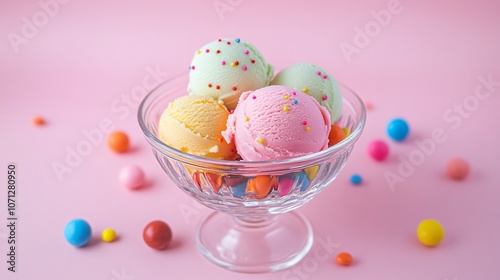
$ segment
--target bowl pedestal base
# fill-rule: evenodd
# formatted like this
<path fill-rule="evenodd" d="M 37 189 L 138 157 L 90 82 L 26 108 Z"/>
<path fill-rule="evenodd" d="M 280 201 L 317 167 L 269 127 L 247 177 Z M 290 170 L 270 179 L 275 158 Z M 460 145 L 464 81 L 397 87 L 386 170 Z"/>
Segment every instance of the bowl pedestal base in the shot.
<path fill-rule="evenodd" d="M 196 243 L 201 253 L 210 261 L 222 267 L 233 271 L 251 273 L 259 273 L 276 271 L 288 268 L 298 263 L 311 249 L 314 240 L 312 228 L 306 218 L 299 214 L 292 211 L 283 214 L 252 218 L 240 217 L 234 217 L 223 213 L 215 212 L 202 221 L 196 234 Z"/>

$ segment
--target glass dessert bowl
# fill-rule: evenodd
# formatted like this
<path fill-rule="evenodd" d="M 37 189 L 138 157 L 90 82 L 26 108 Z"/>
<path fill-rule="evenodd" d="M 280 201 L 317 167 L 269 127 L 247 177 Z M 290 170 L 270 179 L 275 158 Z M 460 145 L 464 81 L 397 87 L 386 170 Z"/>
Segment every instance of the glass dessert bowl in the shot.
<path fill-rule="evenodd" d="M 290 267 L 297 263 L 308 253 L 313 243 L 313 230 L 307 219 L 298 213 L 292 211 L 308 202 L 335 179 L 344 166 L 353 148 L 363 129 L 365 121 L 365 109 L 361 100 L 351 89 L 341 85 L 343 100 L 342 118 L 336 124 L 350 132 L 343 141 L 322 151 L 304 156 L 285 160 L 263 161 L 234 161 L 210 159 L 188 154 L 164 144 L 158 137 L 158 128 L 159 120 L 168 103 L 179 97 L 187 94 L 188 74 L 182 74 L 163 83 L 146 96 L 139 107 L 138 118 L 140 126 L 158 161 L 173 182 L 186 193 L 202 204 L 216 211 L 200 223 L 196 235 L 196 243 L 201 253 L 210 261 L 229 270 L 253 273 L 275 271 Z"/>

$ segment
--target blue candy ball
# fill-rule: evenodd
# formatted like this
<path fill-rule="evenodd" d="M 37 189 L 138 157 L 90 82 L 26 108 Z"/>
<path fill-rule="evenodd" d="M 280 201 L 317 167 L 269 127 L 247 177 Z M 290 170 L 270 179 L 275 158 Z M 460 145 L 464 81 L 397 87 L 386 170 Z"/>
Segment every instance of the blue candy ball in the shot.
<path fill-rule="evenodd" d="M 64 234 L 66 239 L 71 245 L 79 247 L 86 245 L 90 241 L 91 237 L 91 228 L 89 224 L 85 220 L 79 219 L 74 219 L 67 224 L 64 230 Z"/>
<path fill-rule="evenodd" d="M 357 174 L 353 174 L 350 179 L 351 183 L 355 185 L 358 185 L 362 183 L 362 178 L 361 176 Z"/>
<path fill-rule="evenodd" d="M 396 141 L 402 141 L 406 139 L 408 135 L 409 131 L 409 127 L 407 122 L 405 120 L 398 118 L 397 118 L 390 121 L 387 127 L 387 132 L 389 136 L 389 137 Z"/>

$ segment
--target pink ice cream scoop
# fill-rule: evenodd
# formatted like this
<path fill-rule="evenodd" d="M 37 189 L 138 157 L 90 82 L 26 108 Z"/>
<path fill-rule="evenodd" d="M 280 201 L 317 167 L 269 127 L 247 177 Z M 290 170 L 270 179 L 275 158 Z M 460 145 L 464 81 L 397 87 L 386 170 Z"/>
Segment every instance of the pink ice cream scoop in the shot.
<path fill-rule="evenodd" d="M 277 160 L 301 156 L 320 151 L 328 147 L 328 137 L 331 125 L 329 112 L 310 96 L 287 86 L 269 86 L 257 90 L 244 92 L 240 97 L 234 113 L 229 116 L 227 123 L 227 130 L 221 133 L 228 143 L 234 142 L 240 156 L 246 161 Z"/>

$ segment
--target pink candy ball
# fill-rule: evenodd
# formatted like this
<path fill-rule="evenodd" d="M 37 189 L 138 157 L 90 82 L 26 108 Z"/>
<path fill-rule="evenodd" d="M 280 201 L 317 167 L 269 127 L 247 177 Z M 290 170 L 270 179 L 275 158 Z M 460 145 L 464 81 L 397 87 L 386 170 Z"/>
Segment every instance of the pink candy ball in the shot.
<path fill-rule="evenodd" d="M 448 163 L 446 167 L 446 171 L 449 177 L 456 180 L 463 180 L 469 174 L 470 170 L 470 166 L 468 162 L 464 159 L 460 158 L 452 158 Z"/>
<path fill-rule="evenodd" d="M 125 167 L 120 171 L 119 176 L 119 180 L 121 184 L 130 189 L 136 189 L 141 188 L 145 181 L 145 175 L 143 171 L 140 167 L 134 165 L 130 165 Z"/>
<path fill-rule="evenodd" d="M 389 152 L 389 150 L 388 146 L 384 141 L 380 140 L 373 140 L 368 146 L 368 154 L 374 159 L 378 161 L 383 161 L 387 156 Z"/>

